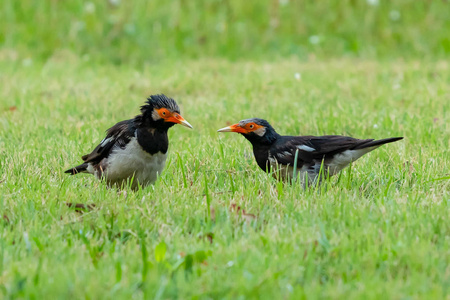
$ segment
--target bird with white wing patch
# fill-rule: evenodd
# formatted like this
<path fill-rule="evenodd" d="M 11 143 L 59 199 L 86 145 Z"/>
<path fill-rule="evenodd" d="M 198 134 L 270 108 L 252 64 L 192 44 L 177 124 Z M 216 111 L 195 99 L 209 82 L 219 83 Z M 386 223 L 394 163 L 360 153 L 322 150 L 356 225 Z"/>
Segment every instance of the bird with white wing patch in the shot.
<path fill-rule="evenodd" d="M 91 153 L 83 156 L 83 163 L 64 172 L 73 175 L 80 173 L 89 173 L 100 179 L 105 180 L 109 186 L 116 185 L 121 187 L 130 182 L 132 189 L 137 189 L 140 185 L 144 187 L 155 182 L 157 178 L 161 173 L 165 165 L 169 143 L 167 134 L 169 129 L 177 123 L 192 129 L 192 127 L 180 114 L 180 110 L 174 99 L 162 95 L 153 95 L 149 97 L 146 104 L 141 107 L 141 113 L 132 119 L 119 122 L 107 130 L 107 135 Z"/>
<path fill-rule="evenodd" d="M 254 156 L 259 167 L 264 171 L 269 172 L 279 179 L 286 180 L 290 180 L 294 176 L 298 176 L 304 183 L 312 183 L 316 182 L 321 174 L 325 177 L 332 176 L 336 174 L 351 163 L 355 161 L 365 154 L 379 147 L 384 144 L 394 142 L 403 139 L 403 137 L 395 137 L 378 140 L 370 139 L 358 139 L 350 137 L 334 135 L 322 136 L 280 136 L 267 121 L 259 118 L 242 120 L 238 123 L 218 130 L 218 132 L 236 132 L 241 134 L 252 144 Z M 294 170 L 298 173 L 294 175 Z"/>

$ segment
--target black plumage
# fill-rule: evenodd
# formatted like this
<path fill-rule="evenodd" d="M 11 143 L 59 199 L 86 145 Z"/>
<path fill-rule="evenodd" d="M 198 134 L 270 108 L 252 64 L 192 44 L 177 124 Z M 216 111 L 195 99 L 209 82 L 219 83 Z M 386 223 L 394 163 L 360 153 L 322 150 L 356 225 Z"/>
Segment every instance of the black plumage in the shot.
<path fill-rule="evenodd" d="M 327 176 L 331 176 L 336 174 L 341 170 L 360 157 L 384 144 L 394 142 L 402 139 L 402 137 L 397 137 L 378 140 L 370 139 L 358 139 L 350 137 L 333 135 L 323 136 L 280 136 L 267 121 L 262 119 L 254 118 L 243 120 L 236 124 L 219 130 L 219 132 L 225 132 L 229 131 L 241 133 L 252 145 L 255 158 L 258 165 L 264 171 L 271 172 L 276 176 L 282 179 L 290 179 L 293 175 L 294 169 L 296 169 L 302 180 L 310 182 L 315 182 L 320 174 Z M 294 168 L 296 155 L 297 157 L 297 163 L 296 168 Z"/>
<path fill-rule="evenodd" d="M 64 172 L 73 175 L 78 174 L 76 173 L 87 172 L 88 164 L 92 164 L 94 168 L 100 171 L 103 169 L 101 165 L 102 160 L 108 158 L 114 148 L 126 149 L 125 148 L 133 137 L 135 137 L 136 132 L 137 128 L 134 124 L 134 119 L 122 121 L 116 124 L 112 127 L 107 130 L 107 135 L 95 149 L 91 153 L 81 156 L 84 163 Z M 149 142 L 153 142 L 153 138 L 151 137 Z"/>
<path fill-rule="evenodd" d="M 89 154 L 82 156 L 83 163 L 64 172 L 72 175 L 83 172 L 90 173 L 101 179 L 105 179 L 108 184 L 124 184 L 134 178 L 132 187 L 136 188 L 140 184 L 144 186 L 153 183 L 164 167 L 169 144 L 167 132 L 174 124 L 180 124 L 192 128 L 192 126 L 180 116 L 180 110 L 175 100 L 164 95 L 152 95 L 147 99 L 147 103 L 141 107 L 141 114 L 132 119 L 119 122 L 107 130 L 106 136 L 98 146 Z"/>

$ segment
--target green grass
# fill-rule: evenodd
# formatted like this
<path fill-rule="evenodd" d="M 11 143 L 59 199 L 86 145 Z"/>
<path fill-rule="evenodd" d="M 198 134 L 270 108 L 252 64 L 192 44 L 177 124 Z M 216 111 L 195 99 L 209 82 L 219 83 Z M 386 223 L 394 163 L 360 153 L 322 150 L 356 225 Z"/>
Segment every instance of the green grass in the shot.
<path fill-rule="evenodd" d="M 0 2 L 0 283 L 0 298 L 119 298 L 251 298 L 448 299 L 450 282 L 450 209 L 450 120 L 449 1 L 306 1 L 176 0 L 163 2 L 147 1 L 23 1 L 5 0 Z M 135 116 L 148 95 L 162 92 L 178 100 L 184 117 L 195 127 L 194 131 L 177 125 L 170 131 L 170 153 L 165 171 L 155 185 L 137 192 L 109 189 L 89 175 L 68 176 L 62 172 L 75 164 L 103 138 L 105 130 L 117 122 Z M 250 144 L 237 134 L 218 134 L 215 130 L 248 117 L 264 117 L 282 134 L 340 134 L 363 138 L 402 136 L 406 139 L 377 149 L 316 190 L 276 182 L 258 168 L 252 156 Z M 81 213 L 65 203 L 95 205 Z"/>
<path fill-rule="evenodd" d="M 139 65 L 144 61 L 155 61 L 166 58 L 181 58 L 227 57 L 234 60 L 257 58 L 263 60 L 279 57 L 299 57 L 303 59 L 310 57 L 334 57 L 347 56 L 351 57 L 388 58 L 395 56 L 418 58 L 448 58 L 450 54 L 450 19 L 448 15 L 450 4 L 444 0 L 427 1 L 407 0 L 323 0 L 319 1 L 309 0 L 200 0 L 140 1 L 111 0 L 69 1 L 1 0 L 0 5 L 0 47 L 5 49 L 8 57 L 48 59 L 70 53 L 75 53 L 93 61 L 104 61 Z"/>
<path fill-rule="evenodd" d="M 0 298 L 164 298 L 293 298 L 436 299 L 449 297 L 449 213 L 450 67 L 448 62 L 377 62 L 339 59 L 323 62 L 280 61 L 273 63 L 240 62 L 234 63 L 218 60 L 204 60 L 142 65 L 137 69 L 125 66 L 93 65 L 82 60 L 68 61 L 53 59 L 44 64 L 23 65 L 17 62 L 0 61 L 0 210 L 4 218 L 0 222 Z M 69 176 L 62 171 L 80 162 L 80 156 L 90 151 L 102 138 L 105 130 L 116 122 L 134 116 L 148 94 L 164 92 L 178 100 L 184 117 L 195 127 L 194 131 L 177 125 L 170 130 L 169 158 L 163 174 L 154 186 L 135 192 L 120 193 L 87 175 Z M 268 119 L 281 134 L 342 134 L 362 138 L 406 137 L 403 141 L 383 146 L 358 161 L 317 191 L 278 183 L 258 169 L 252 155 L 250 144 L 237 134 L 217 134 L 217 129 L 244 118 L 257 116 Z M 65 202 L 97 205 L 94 209 L 81 214 L 66 206 Z M 239 206 L 245 215 L 236 212 Z"/>

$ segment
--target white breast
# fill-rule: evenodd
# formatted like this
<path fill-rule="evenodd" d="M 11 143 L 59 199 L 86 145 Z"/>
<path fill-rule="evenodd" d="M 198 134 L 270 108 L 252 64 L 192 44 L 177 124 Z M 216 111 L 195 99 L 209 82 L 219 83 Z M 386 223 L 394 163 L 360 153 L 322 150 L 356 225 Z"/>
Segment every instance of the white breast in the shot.
<path fill-rule="evenodd" d="M 116 183 L 121 184 L 125 182 L 123 181 L 130 180 L 134 176 L 133 188 L 137 188 L 137 182 L 144 186 L 154 183 L 164 168 L 167 155 L 160 152 L 152 155 L 144 151 L 138 143 L 136 138 L 132 138 L 131 140 L 124 149 L 118 147 L 113 150 L 109 157 L 102 161 L 101 165 L 105 166 L 103 175 L 108 182 L 112 184 Z M 98 177 L 101 177 L 101 174 L 94 174 Z"/>

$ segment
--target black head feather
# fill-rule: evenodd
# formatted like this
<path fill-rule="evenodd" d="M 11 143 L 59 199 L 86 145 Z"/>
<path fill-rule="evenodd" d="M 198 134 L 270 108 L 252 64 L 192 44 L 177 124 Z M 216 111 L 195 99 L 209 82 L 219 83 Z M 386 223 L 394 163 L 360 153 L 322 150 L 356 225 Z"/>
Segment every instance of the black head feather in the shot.
<path fill-rule="evenodd" d="M 166 130 L 175 125 L 175 123 L 168 122 L 164 122 L 162 119 L 156 120 L 153 119 L 152 115 L 155 109 L 165 108 L 172 112 L 180 113 L 180 109 L 175 100 L 162 94 L 158 94 L 149 96 L 145 105 L 141 106 L 141 112 L 142 114 L 135 117 L 134 122 L 137 127 L 141 127 L 160 128 Z"/>
<path fill-rule="evenodd" d="M 158 94 L 156 95 L 152 95 L 147 98 L 147 104 L 142 106 L 141 107 L 141 111 L 143 114 L 148 111 L 150 111 L 150 112 L 154 109 L 166 108 L 171 111 L 175 112 L 180 113 L 180 111 L 179 107 L 175 101 L 175 100 L 163 94 Z"/>

